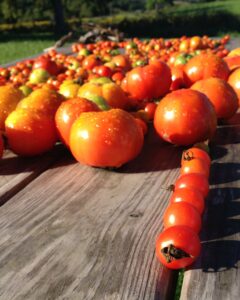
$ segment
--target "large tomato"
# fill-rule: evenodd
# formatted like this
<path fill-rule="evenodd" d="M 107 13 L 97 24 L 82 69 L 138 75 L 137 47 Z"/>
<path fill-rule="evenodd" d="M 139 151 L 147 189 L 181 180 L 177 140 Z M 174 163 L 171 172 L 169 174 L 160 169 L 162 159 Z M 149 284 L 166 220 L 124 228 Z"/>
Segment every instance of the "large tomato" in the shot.
<path fill-rule="evenodd" d="M 171 143 L 178 145 L 187 145 L 206 140 L 212 137 L 216 129 L 217 120 L 213 105 L 205 95 L 197 91 L 186 89 L 182 89 L 170 93 L 160 101 L 156 110 L 154 117 L 154 126 L 161 138 Z"/>
<path fill-rule="evenodd" d="M 206 79 L 200 80 L 193 84 L 190 88 L 200 92 L 204 93 L 213 104 L 216 112 L 217 118 L 221 118 L 226 119 L 231 118 L 236 112 L 238 108 L 238 100 L 237 95 L 231 86 L 226 81 L 219 78 L 215 78 L 211 77 Z"/>
<path fill-rule="evenodd" d="M 81 113 L 85 112 L 94 111 L 100 111 L 100 110 L 96 104 L 84 98 L 77 97 L 75 98 L 71 98 L 61 104 L 58 109 L 55 115 L 55 121 L 58 132 L 61 139 L 64 143 L 65 145 L 69 146 L 69 139 L 71 127 L 75 120 L 79 117 Z"/>
<path fill-rule="evenodd" d="M 125 89 L 133 99 L 140 101 L 146 100 L 150 100 L 156 98 L 158 98 L 164 95 L 169 91 L 171 83 L 171 73 L 170 69 L 167 64 L 161 61 L 155 61 L 150 64 L 143 67 L 139 67 L 135 68 L 128 72 L 126 76 Z"/>
<path fill-rule="evenodd" d="M 184 226 L 173 226 L 163 231 L 158 237 L 156 243 L 156 254 L 159 260 L 167 267 L 171 269 L 179 269 L 187 267 L 191 264 L 196 260 L 200 253 L 201 247 L 200 240 L 196 232 L 194 232 L 191 228 Z"/>
<path fill-rule="evenodd" d="M 133 117 L 126 111 L 119 109 L 111 109 L 113 110 L 98 112 L 90 112 L 82 113 L 72 126 L 70 134 L 70 149 L 74 157 L 80 162 L 89 165 L 99 167 L 120 167 L 120 166 L 136 157 L 140 152 L 143 145 L 143 134 L 142 130 Z"/>
<path fill-rule="evenodd" d="M 7 118 L 5 122 L 5 126 L 7 139 L 10 149 L 15 153 L 19 155 L 26 156 L 32 156 L 41 154 L 49 150 L 53 147 L 57 140 L 57 133 L 54 121 L 51 117 L 45 114 L 36 111 L 19 108 L 13 111 Z"/>
<path fill-rule="evenodd" d="M 200 80 L 212 77 L 215 77 L 227 80 L 227 79 L 229 75 L 230 71 L 226 63 L 223 59 L 218 56 L 211 53 L 202 53 L 190 59 L 185 66 L 185 73 L 187 78 L 188 86 L 190 86 L 197 81 Z"/>

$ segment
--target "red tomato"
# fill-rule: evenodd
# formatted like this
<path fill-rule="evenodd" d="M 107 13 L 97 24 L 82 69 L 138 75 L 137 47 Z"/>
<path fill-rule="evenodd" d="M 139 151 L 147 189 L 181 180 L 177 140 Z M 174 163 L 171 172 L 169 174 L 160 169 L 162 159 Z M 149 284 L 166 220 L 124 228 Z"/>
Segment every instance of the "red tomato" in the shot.
<path fill-rule="evenodd" d="M 225 61 L 221 58 L 211 53 L 202 53 L 190 59 L 185 66 L 185 73 L 187 77 L 188 82 L 188 86 L 190 86 L 197 81 L 200 80 L 212 77 L 216 77 L 225 80 L 228 78 L 230 71 Z"/>
<path fill-rule="evenodd" d="M 181 175 L 191 173 L 198 173 L 203 175 L 207 177 L 208 179 L 209 175 L 209 167 L 207 163 L 203 160 L 198 158 L 195 158 L 188 161 L 183 161 L 180 171 Z"/>
<path fill-rule="evenodd" d="M 185 161 L 189 161 L 193 159 L 198 158 L 204 160 L 209 167 L 210 167 L 211 161 L 210 157 L 207 153 L 207 152 L 201 149 L 196 147 L 193 147 L 183 151 L 181 162 L 182 165 L 184 162 Z"/>
<path fill-rule="evenodd" d="M 19 108 L 11 113 L 7 118 L 5 122 L 5 126 L 7 139 L 9 145 L 12 151 L 17 154 L 24 156 L 32 156 L 41 154 L 49 150 L 53 147 L 57 140 L 57 134 L 55 124 L 53 119 L 47 115 L 33 110 L 21 109 Z"/>
<path fill-rule="evenodd" d="M 154 116 L 157 106 L 158 105 L 154 102 L 150 102 L 146 104 L 144 110 L 147 113 L 148 117 L 149 120 L 153 120 Z"/>
<path fill-rule="evenodd" d="M 99 58 L 93 54 L 91 55 L 90 55 L 85 58 L 84 59 L 82 63 L 82 66 L 84 69 L 91 70 L 95 67 L 101 64 L 101 62 Z"/>
<path fill-rule="evenodd" d="M 156 254 L 159 260 L 167 267 L 171 269 L 179 269 L 184 268 L 192 264 L 196 260 L 200 253 L 201 247 L 200 241 L 198 235 L 191 228 L 184 226 L 173 226 L 163 231 L 158 237 L 156 243 Z"/>
<path fill-rule="evenodd" d="M 132 116 L 126 111 L 119 109 L 112 109 L 108 111 L 94 112 L 82 113 L 72 126 L 70 134 L 70 148 L 73 155 L 79 162 L 89 165 L 99 167 L 119 167 L 125 163 L 135 158 L 141 151 L 143 144 L 143 133 L 140 127 Z"/>
<path fill-rule="evenodd" d="M 174 190 L 185 188 L 190 188 L 197 189 L 202 194 L 204 198 L 208 195 L 209 189 L 209 183 L 207 179 L 204 175 L 196 173 L 191 173 L 189 174 L 185 174 L 180 176 L 177 180 L 174 185 Z"/>
<path fill-rule="evenodd" d="M 206 96 L 200 92 L 188 89 L 181 89 L 170 93 L 162 99 L 159 103 L 154 116 L 154 127 L 161 138 L 171 143 L 178 145 L 187 145 L 206 140 L 212 137 L 216 129 L 217 122 L 216 115 L 213 106 Z"/>
<path fill-rule="evenodd" d="M 194 206 L 186 202 L 176 202 L 170 204 L 165 211 L 163 220 L 164 226 L 165 229 L 171 227 L 171 226 L 182 225 L 189 227 L 198 233 L 200 231 L 201 227 L 201 218 L 200 214 Z"/>
<path fill-rule="evenodd" d="M 191 188 L 183 188 L 179 189 L 175 189 L 170 199 L 170 203 L 186 202 L 190 204 L 196 208 L 200 214 L 202 214 L 204 210 L 204 205 L 205 207 L 203 195 L 197 189 Z"/>
<path fill-rule="evenodd" d="M 51 75 L 55 76 L 59 74 L 60 70 L 60 69 L 56 63 L 49 58 L 44 57 L 40 57 L 36 59 L 33 65 L 33 69 L 37 69 L 39 68 L 44 69 Z"/>
<path fill-rule="evenodd" d="M 76 97 L 77 98 L 72 98 L 62 103 L 59 107 L 55 115 L 55 121 L 56 125 L 59 135 L 60 139 L 69 147 L 69 139 L 71 127 L 75 120 L 79 117 L 81 113 L 85 112 L 96 111 L 100 111 L 99 107 L 93 102 L 84 98 L 80 98 Z"/>
<path fill-rule="evenodd" d="M 112 73 L 112 71 L 109 67 L 102 65 L 100 66 L 95 66 L 92 71 L 93 71 L 93 73 L 97 74 L 102 77 L 111 77 Z"/>
<path fill-rule="evenodd" d="M 131 98 L 138 100 L 138 101 L 149 100 L 160 97 L 166 94 L 169 90 L 171 83 L 171 73 L 170 69 L 167 64 L 161 61 L 157 61 L 143 67 L 138 67 L 133 69 L 127 73 L 126 78 L 126 89 L 129 94 Z"/>

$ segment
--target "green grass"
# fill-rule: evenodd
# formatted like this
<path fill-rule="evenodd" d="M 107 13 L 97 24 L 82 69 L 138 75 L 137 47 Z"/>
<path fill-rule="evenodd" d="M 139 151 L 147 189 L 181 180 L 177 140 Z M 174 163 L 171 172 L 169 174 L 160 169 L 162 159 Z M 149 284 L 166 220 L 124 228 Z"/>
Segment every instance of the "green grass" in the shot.
<path fill-rule="evenodd" d="M 0 65 L 3 64 L 19 59 L 24 58 L 35 55 L 41 53 L 44 49 L 53 45 L 54 45 L 55 41 L 53 37 L 52 38 L 46 37 L 48 38 L 44 38 L 40 36 L 40 37 L 31 38 L 27 39 L 23 39 L 9 40 L 0 41 Z"/>

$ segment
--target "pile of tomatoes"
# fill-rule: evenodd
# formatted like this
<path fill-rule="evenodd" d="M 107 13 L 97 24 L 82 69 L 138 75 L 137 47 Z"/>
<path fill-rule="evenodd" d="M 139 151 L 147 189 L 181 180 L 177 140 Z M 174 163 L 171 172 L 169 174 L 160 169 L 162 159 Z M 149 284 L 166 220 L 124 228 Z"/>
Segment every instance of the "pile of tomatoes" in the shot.
<path fill-rule="evenodd" d="M 240 48 L 229 51 L 226 47 L 229 36 L 218 39 L 212 39 L 206 36 L 184 37 L 177 39 L 152 39 L 143 41 L 136 38 L 118 43 L 107 41 L 103 41 L 92 44 L 73 44 L 71 55 L 60 53 L 53 49 L 35 59 L 29 59 L 12 66 L 0 69 L 0 157 L 2 157 L 4 148 L 8 148 L 16 154 L 23 156 L 32 156 L 44 153 L 52 149 L 57 142 L 62 142 L 79 162 L 91 166 L 117 168 L 133 159 L 140 153 L 144 143 L 144 137 L 151 122 L 160 139 L 173 144 L 186 146 L 212 139 L 219 121 L 234 123 L 240 100 Z M 195 260 L 200 250 L 200 243 L 197 235 L 201 227 L 201 215 L 208 189 L 208 179 L 210 161 L 207 154 L 195 147 L 188 150 L 188 159 L 182 159 L 181 175 L 175 184 L 175 190 L 171 198 L 171 204 L 165 213 L 164 222 L 165 229 L 157 241 L 157 255 L 163 263 L 172 268 L 183 267 Z M 165 243 L 168 237 L 172 237 L 170 245 Z M 192 242 L 186 246 L 180 240 Z"/>

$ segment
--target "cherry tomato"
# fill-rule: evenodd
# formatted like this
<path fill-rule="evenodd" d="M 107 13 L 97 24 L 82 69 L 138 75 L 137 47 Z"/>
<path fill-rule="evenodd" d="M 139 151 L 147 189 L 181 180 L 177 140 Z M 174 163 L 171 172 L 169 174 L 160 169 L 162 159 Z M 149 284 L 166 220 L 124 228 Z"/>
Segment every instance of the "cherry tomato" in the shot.
<path fill-rule="evenodd" d="M 165 229 L 169 227 L 179 225 L 183 225 L 189 227 L 198 233 L 200 231 L 201 227 L 201 217 L 199 213 L 196 208 L 192 205 L 186 202 L 173 202 L 168 206 L 164 214 L 163 223 L 164 223 L 164 227 Z"/>
<path fill-rule="evenodd" d="M 189 161 L 195 158 L 203 159 L 210 168 L 211 161 L 210 157 L 207 152 L 199 148 L 195 147 L 192 147 L 184 151 L 183 152 L 181 162 L 182 165 L 184 162 L 185 161 Z"/>
<path fill-rule="evenodd" d="M 209 175 L 209 171 L 210 173 L 209 167 L 205 161 L 201 159 L 197 158 L 195 158 L 188 161 L 183 161 L 182 164 L 180 171 L 180 173 L 181 175 L 191 173 L 198 173 L 203 175 L 207 177 L 208 179 Z"/>
<path fill-rule="evenodd" d="M 172 194 L 170 199 L 170 203 L 173 203 L 186 202 L 190 204 L 196 208 L 200 214 L 202 214 L 204 210 L 204 206 L 205 207 L 203 195 L 197 189 L 191 188 L 182 188 L 180 189 L 174 190 L 173 194 Z"/>
<path fill-rule="evenodd" d="M 184 268 L 192 264 L 196 260 L 200 253 L 201 247 L 200 241 L 198 235 L 191 228 L 184 226 L 173 226 L 163 231 L 158 237 L 156 243 L 156 254 L 158 259 L 167 267 L 171 269 L 179 269 Z"/>
<path fill-rule="evenodd" d="M 185 174 L 180 176 L 177 180 L 174 185 L 174 188 L 175 190 L 183 188 L 193 188 L 198 190 L 199 191 L 200 191 L 204 198 L 208 195 L 209 189 L 209 183 L 207 179 L 204 175 L 196 173 L 188 173 L 190 174 Z"/>
<path fill-rule="evenodd" d="M 154 102 L 150 102 L 148 103 L 147 103 L 144 109 L 148 116 L 149 121 L 150 120 L 153 120 L 154 116 L 157 106 L 158 105 Z"/>

